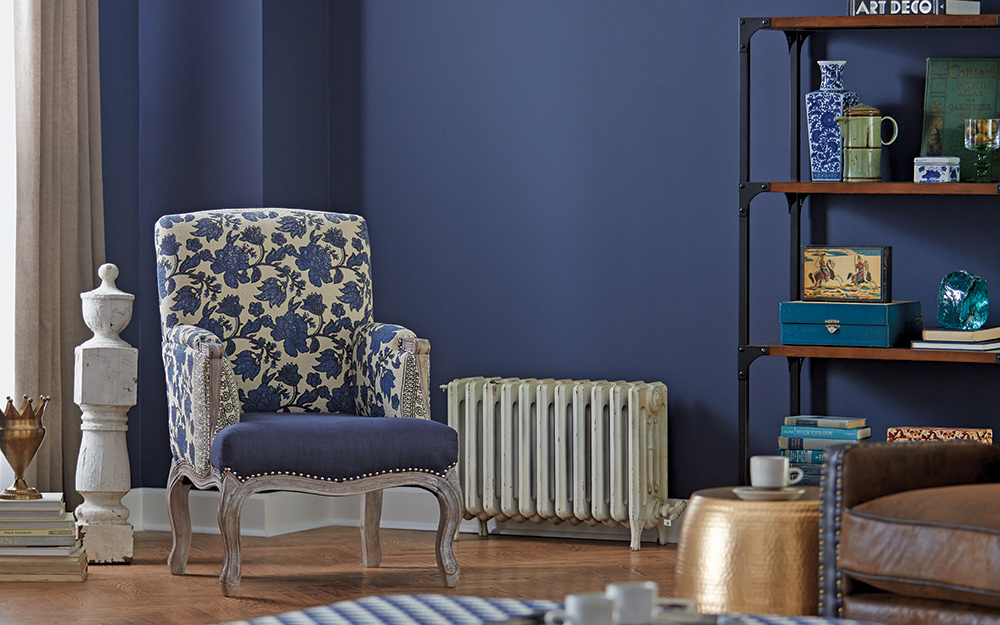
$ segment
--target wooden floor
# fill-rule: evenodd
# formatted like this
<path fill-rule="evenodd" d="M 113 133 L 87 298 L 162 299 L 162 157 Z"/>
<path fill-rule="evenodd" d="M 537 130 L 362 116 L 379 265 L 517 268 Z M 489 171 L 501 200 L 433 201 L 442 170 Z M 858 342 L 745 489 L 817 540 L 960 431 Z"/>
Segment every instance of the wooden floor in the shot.
<path fill-rule="evenodd" d="M 361 565 L 360 536 L 358 528 L 331 527 L 268 538 L 243 537 L 243 577 L 237 598 L 223 598 L 218 582 L 222 556 L 220 536 L 195 534 L 186 576 L 172 576 L 166 563 L 171 541 L 168 532 L 136 532 L 133 564 L 127 565 L 90 565 L 88 579 L 81 583 L 0 583 L 0 624 L 52 623 L 57 624 L 206 624 L 253 618 L 370 595 L 436 593 L 473 596 L 559 599 L 571 592 L 600 591 L 611 581 L 655 580 L 662 596 L 673 596 L 676 544 L 644 543 L 640 552 L 629 551 L 627 542 L 595 540 L 571 540 L 463 534 L 454 549 L 462 570 L 457 589 L 445 589 L 438 579 L 434 556 L 434 533 L 416 531 L 382 530 L 382 566 L 368 570 Z"/>

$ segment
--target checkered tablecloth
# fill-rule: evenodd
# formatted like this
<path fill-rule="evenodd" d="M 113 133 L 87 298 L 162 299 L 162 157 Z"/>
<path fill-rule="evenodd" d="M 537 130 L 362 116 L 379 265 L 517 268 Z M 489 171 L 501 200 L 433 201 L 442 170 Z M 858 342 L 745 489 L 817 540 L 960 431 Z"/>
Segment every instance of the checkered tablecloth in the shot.
<path fill-rule="evenodd" d="M 394 595 L 374 596 L 244 621 L 233 622 L 225 625 L 481 625 L 544 612 L 561 606 L 556 601 L 429 595 Z M 855 621 L 808 617 L 758 616 L 732 614 L 719 616 L 718 625 L 865 625 Z"/>

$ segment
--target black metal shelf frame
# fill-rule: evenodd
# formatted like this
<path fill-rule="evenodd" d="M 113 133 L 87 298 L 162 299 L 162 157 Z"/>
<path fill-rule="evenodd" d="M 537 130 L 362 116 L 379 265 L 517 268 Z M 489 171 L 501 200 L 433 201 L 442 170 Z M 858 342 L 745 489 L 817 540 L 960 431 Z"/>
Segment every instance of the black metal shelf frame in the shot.
<path fill-rule="evenodd" d="M 789 415 L 800 412 L 802 365 L 806 357 L 833 358 L 877 358 L 881 354 L 865 350 L 825 350 L 821 348 L 798 350 L 750 344 L 749 300 L 750 278 L 750 208 L 755 197 L 762 193 L 782 192 L 788 202 L 790 242 L 789 249 L 790 300 L 797 300 L 801 269 L 798 257 L 801 241 L 801 211 L 806 198 L 812 194 L 853 194 L 858 193 L 980 195 L 1000 195 L 1000 185 L 976 184 L 940 185 L 918 185 L 914 183 L 873 183 L 854 186 L 834 183 L 802 183 L 802 118 L 800 101 L 802 97 L 801 56 L 804 42 L 814 32 L 841 30 L 996 28 L 1000 25 L 1000 15 L 887 16 L 867 17 L 847 16 L 791 18 L 787 17 L 749 17 L 739 19 L 740 88 L 739 243 L 740 265 L 739 271 L 738 406 L 739 485 L 748 484 L 749 438 L 750 364 L 760 356 L 785 355 L 789 369 Z M 778 31 L 785 35 L 789 49 L 789 99 L 790 157 L 789 182 L 770 182 L 752 181 L 750 176 L 751 76 L 751 38 L 760 30 Z M 955 354 L 909 356 L 899 350 L 887 350 L 884 359 L 901 360 L 987 362 L 982 358 L 968 360 Z M 989 361 L 1000 365 L 1000 358 Z"/>

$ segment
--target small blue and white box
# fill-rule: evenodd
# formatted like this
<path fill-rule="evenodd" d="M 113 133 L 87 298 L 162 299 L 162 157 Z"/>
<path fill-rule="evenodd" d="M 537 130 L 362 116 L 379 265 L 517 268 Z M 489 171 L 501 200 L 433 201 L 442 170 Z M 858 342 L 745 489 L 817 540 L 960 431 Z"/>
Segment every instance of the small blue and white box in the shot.
<path fill-rule="evenodd" d="M 936 183 L 941 182 L 959 182 L 959 157 L 949 156 L 935 156 L 931 157 L 914 157 L 914 182 Z"/>

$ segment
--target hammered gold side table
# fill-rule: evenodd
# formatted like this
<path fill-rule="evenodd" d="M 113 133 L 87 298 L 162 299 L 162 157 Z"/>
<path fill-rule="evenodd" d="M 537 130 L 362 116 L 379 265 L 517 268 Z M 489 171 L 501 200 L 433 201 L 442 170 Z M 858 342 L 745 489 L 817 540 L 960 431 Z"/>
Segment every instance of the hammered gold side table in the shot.
<path fill-rule="evenodd" d="M 729 612 L 784 615 L 814 615 L 818 614 L 819 530 L 819 487 L 802 487 L 806 492 L 796 501 L 745 501 L 738 498 L 731 488 L 713 488 L 693 492 L 683 521 L 677 555 L 675 597 L 696 599 L 701 613 L 724 613 Z"/>

